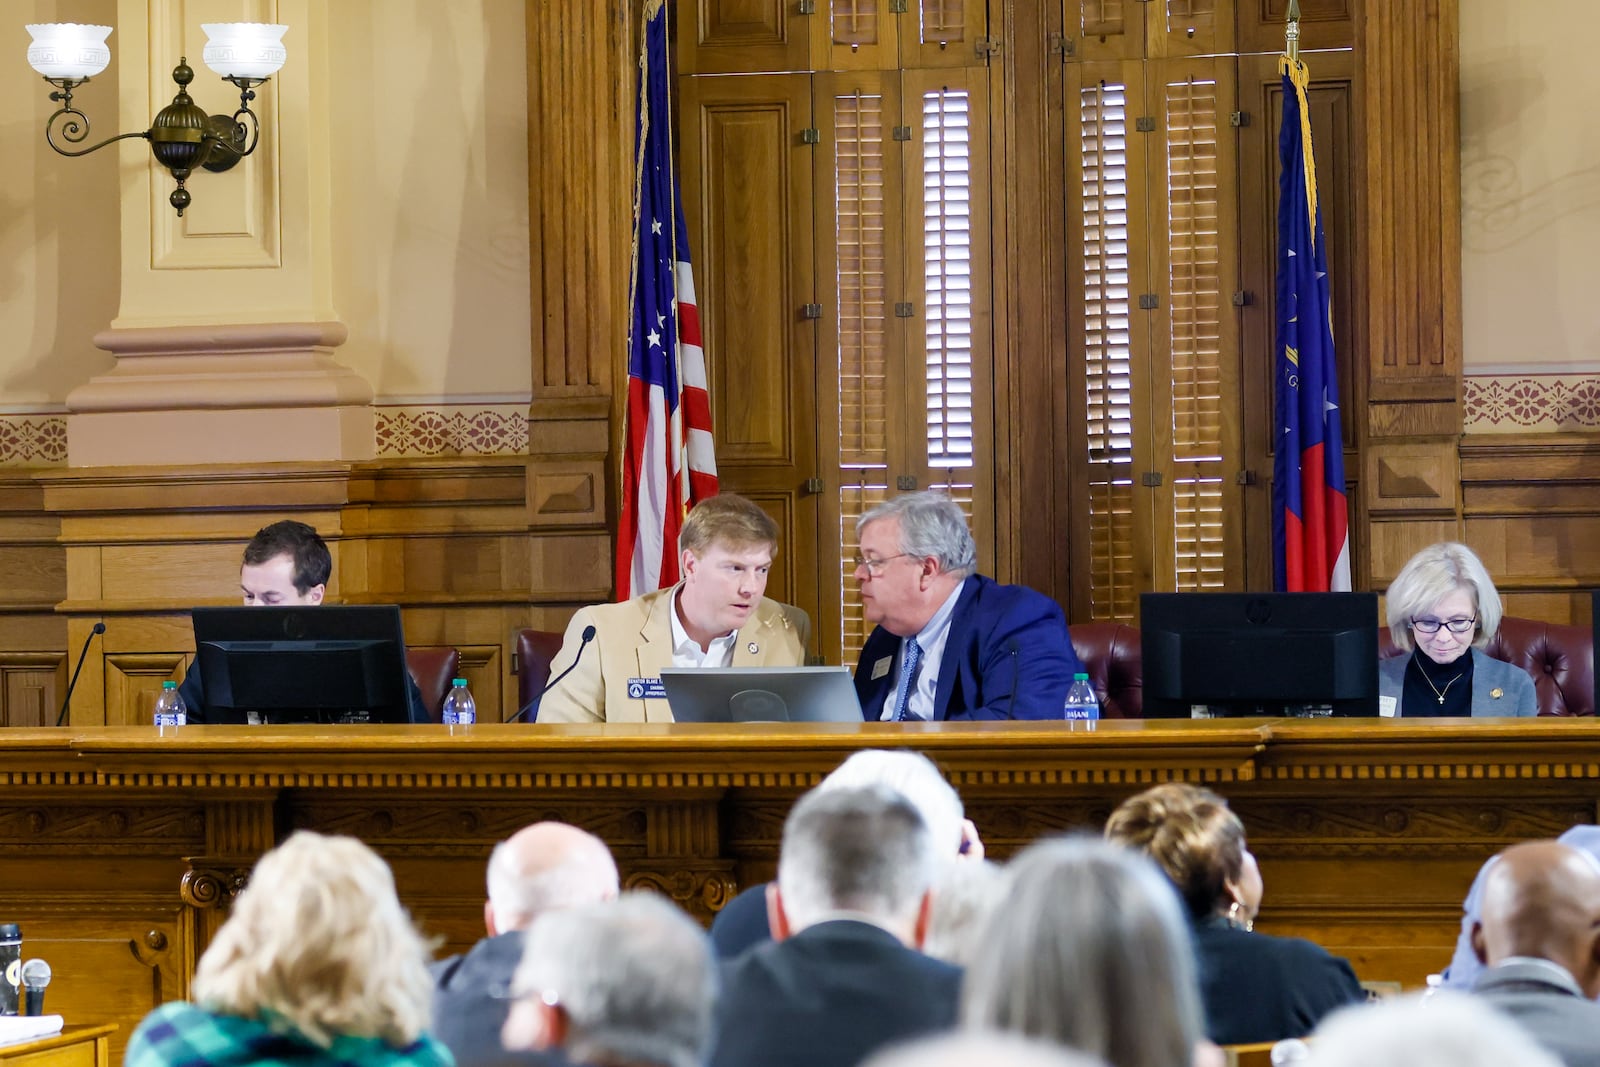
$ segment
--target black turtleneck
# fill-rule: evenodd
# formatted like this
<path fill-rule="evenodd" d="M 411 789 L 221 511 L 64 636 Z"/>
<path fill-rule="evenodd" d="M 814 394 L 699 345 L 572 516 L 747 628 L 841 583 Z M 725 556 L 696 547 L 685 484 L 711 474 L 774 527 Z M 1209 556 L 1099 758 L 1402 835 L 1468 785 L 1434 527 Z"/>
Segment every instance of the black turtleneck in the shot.
<path fill-rule="evenodd" d="M 1471 690 L 1473 678 L 1473 660 L 1470 648 L 1454 661 L 1447 664 L 1437 664 L 1419 646 L 1414 651 L 1404 676 L 1401 710 L 1402 717 L 1469 717 L 1471 713 Z M 1443 692 L 1443 702 L 1438 696 Z"/>

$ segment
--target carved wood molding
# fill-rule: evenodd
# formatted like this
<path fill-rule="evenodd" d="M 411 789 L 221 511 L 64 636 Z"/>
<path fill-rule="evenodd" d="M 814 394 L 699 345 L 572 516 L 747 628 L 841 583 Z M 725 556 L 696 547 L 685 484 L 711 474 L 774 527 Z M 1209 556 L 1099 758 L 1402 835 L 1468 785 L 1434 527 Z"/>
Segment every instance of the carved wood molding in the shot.
<path fill-rule="evenodd" d="M 187 860 L 189 867 L 180 881 L 180 897 L 187 906 L 202 910 L 225 908 L 247 887 L 254 859 L 210 857 L 196 857 Z"/>
<path fill-rule="evenodd" d="M 704 919 L 721 910 L 739 891 L 739 886 L 732 874 L 732 862 L 712 861 L 692 866 L 680 860 L 654 869 L 635 863 L 622 881 L 626 889 L 649 889 L 667 896 L 691 914 Z"/>

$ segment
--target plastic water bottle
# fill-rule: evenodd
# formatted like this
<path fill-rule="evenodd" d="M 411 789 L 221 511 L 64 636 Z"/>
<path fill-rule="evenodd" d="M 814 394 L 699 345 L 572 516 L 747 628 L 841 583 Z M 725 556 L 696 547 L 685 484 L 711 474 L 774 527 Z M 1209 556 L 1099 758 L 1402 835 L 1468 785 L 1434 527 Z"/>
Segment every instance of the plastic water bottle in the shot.
<path fill-rule="evenodd" d="M 476 721 L 475 702 L 464 678 L 453 678 L 451 691 L 446 696 L 443 706 L 443 723 L 447 725 L 473 725 Z"/>
<path fill-rule="evenodd" d="M 1087 673 L 1076 673 L 1065 699 L 1063 718 L 1069 721 L 1097 721 L 1100 716 L 1099 704 L 1094 690 L 1089 681 Z"/>
<path fill-rule="evenodd" d="M 177 688 L 177 683 L 171 680 L 162 682 L 162 690 L 156 702 L 154 712 L 154 724 L 158 727 L 175 727 L 187 725 L 187 708 Z"/>

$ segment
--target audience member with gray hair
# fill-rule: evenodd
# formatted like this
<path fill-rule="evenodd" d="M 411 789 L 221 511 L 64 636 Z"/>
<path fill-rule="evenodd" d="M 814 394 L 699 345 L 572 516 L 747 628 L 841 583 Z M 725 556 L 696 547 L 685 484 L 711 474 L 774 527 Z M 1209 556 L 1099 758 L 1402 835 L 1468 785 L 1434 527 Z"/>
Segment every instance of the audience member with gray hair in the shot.
<path fill-rule="evenodd" d="M 1006 1032 L 970 1030 L 925 1039 L 897 1046 L 870 1058 L 863 1067 L 1105 1067 L 1102 1061 L 1062 1046 Z"/>
<path fill-rule="evenodd" d="M 533 1067 L 553 1061 L 541 1052 L 508 1053 L 499 1041 L 509 1006 L 503 995 L 523 954 L 523 931 L 543 913 L 615 899 L 619 891 L 618 871 L 609 849 L 600 839 L 573 826 L 557 822 L 541 822 L 527 826 L 494 848 L 488 866 L 484 921 L 488 935 L 467 952 L 435 963 L 433 1005 L 438 1038 L 451 1049 L 460 1067 Z"/>
<path fill-rule="evenodd" d="M 784 826 L 777 883 L 767 889 L 774 942 L 759 946 L 726 966 L 724 995 L 717 1011 L 717 1042 L 712 1067 L 855 1067 L 868 1055 L 889 1043 L 951 1028 L 955 1023 L 961 971 L 916 951 L 925 934 L 938 859 L 922 816 L 900 793 L 880 787 L 817 789 L 800 798 Z"/>
<path fill-rule="evenodd" d="M 986 923 L 962 993 L 962 1019 L 967 1026 L 1015 1031 L 1102 1057 L 1110 1067 L 1188 1067 L 1203 1047 L 1201 1009 L 1188 932 L 1177 897 L 1160 871 L 1143 856 L 1091 838 L 1066 838 L 1034 844 L 1010 864 L 1011 891 Z"/>
<path fill-rule="evenodd" d="M 1413 995 L 1342 1009 L 1329 1016 L 1315 1031 L 1309 1044 L 1308 1067 L 1561 1067 L 1560 1061 L 1544 1050 L 1515 1023 L 1467 995 L 1443 991 L 1427 996 Z"/>
<path fill-rule="evenodd" d="M 988 916 L 1005 897 L 1008 885 L 1006 869 L 993 862 L 983 860 L 973 863 L 944 864 L 935 882 L 931 912 L 923 950 L 929 955 L 958 966 L 969 966 L 977 950 Z"/>
<path fill-rule="evenodd" d="M 823 780 L 820 790 L 881 785 L 903 795 L 918 811 L 929 828 L 936 861 L 942 864 L 982 860 L 983 847 L 975 826 L 965 816 L 960 796 L 930 759 L 915 751 L 870 749 L 855 752 Z M 710 932 L 718 956 L 728 960 L 770 939 L 765 885 L 758 885 L 742 891 L 716 915 Z"/>
<path fill-rule="evenodd" d="M 1003 585 L 976 573 L 976 550 L 963 511 L 950 497 L 937 491 L 901 495 L 869 509 L 857 522 L 858 549 L 855 573 L 865 618 L 876 625 L 861 651 L 854 679 L 866 720 L 1059 719 L 1074 674 L 1084 669 L 1074 653 L 1062 611 L 1054 601 L 1027 587 Z"/>
<path fill-rule="evenodd" d="M 513 1001 L 502 1037 L 507 1049 L 562 1050 L 571 1061 L 608 1067 L 703 1067 L 710 1050 L 712 1006 L 717 992 L 716 966 L 703 930 L 677 907 L 656 894 L 631 890 L 614 901 L 548 912 L 535 920 L 526 933 L 526 947 L 512 984 Z"/>

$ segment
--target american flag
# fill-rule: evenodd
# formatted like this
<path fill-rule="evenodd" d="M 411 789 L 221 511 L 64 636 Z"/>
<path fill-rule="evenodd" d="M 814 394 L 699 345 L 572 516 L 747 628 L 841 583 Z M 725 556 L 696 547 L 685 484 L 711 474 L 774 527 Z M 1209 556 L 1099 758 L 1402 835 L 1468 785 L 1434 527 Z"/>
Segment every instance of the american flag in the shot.
<path fill-rule="evenodd" d="M 666 5 L 660 0 L 646 0 L 641 65 L 634 213 L 633 267 L 623 483 L 616 567 L 616 594 L 619 601 L 676 584 L 679 578 L 677 536 L 689 506 L 718 492 L 704 354 L 685 225 L 672 156 L 667 49 Z"/>

